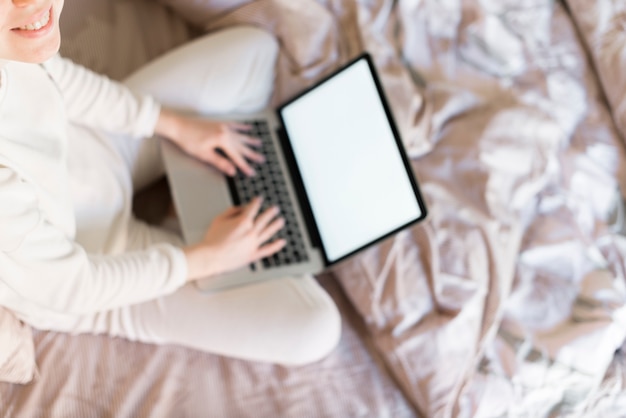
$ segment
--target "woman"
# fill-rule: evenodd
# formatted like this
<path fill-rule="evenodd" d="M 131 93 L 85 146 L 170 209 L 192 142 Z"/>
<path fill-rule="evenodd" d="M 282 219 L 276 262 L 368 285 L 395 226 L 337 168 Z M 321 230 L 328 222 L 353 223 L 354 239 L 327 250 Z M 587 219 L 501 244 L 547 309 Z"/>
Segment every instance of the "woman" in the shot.
<path fill-rule="evenodd" d="M 226 30 L 190 43 L 148 65 L 120 85 L 59 57 L 60 34 L 58 24 L 64 0 L 0 0 L 0 125 L 0 304 L 14 311 L 24 321 L 39 329 L 76 333 L 101 333 L 157 344 L 170 343 L 244 359 L 294 365 L 316 361 L 330 352 L 339 341 L 340 321 L 336 306 L 312 277 L 288 277 L 211 294 L 197 292 L 192 281 L 232 270 L 279 251 L 285 243 L 281 240 L 269 241 L 284 224 L 277 207 L 260 213 L 260 197 L 243 207 L 232 208 L 214 220 L 201 243 L 184 247 L 179 237 L 135 220 L 131 213 L 131 194 L 163 174 L 156 134 L 174 142 L 187 152 L 232 176 L 237 168 L 250 176 L 254 174 L 249 161 L 261 162 L 263 158 L 254 148 L 258 141 L 241 133 L 247 127 L 187 116 L 190 112 L 209 114 L 256 111 L 265 105 L 271 92 L 277 47 L 275 40 L 263 31 L 247 27 Z"/>

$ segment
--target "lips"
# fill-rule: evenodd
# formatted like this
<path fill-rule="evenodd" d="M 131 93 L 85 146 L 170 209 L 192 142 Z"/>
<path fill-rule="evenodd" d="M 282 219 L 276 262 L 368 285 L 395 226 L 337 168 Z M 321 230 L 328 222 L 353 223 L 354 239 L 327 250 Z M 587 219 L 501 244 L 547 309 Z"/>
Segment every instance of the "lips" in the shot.
<path fill-rule="evenodd" d="M 52 8 L 39 13 L 32 18 L 30 22 L 18 27 L 11 29 L 14 31 L 37 31 L 47 26 L 50 21 L 52 17 Z"/>
<path fill-rule="evenodd" d="M 45 13 L 43 17 L 38 20 L 34 22 L 15 29 L 20 30 L 38 30 L 45 26 L 46 26 L 49 21 L 50 17 L 50 11 L 49 11 Z"/>

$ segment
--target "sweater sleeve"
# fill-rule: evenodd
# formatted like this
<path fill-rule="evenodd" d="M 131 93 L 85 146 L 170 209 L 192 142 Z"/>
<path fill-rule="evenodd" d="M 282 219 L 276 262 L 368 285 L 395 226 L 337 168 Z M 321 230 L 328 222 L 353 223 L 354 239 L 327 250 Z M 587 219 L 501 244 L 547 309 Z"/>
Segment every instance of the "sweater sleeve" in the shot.
<path fill-rule="evenodd" d="M 88 314 L 146 301 L 173 292 L 185 283 L 187 265 L 182 250 L 168 244 L 158 245 L 144 251 L 113 256 L 92 256 L 47 221 L 39 206 L 33 186 L 22 179 L 11 169 L 0 165 L 0 279 L 15 292 L 30 301 L 52 310 L 65 313 Z"/>
<path fill-rule="evenodd" d="M 160 106 L 152 97 L 137 95 L 124 85 L 92 71 L 57 55 L 43 65 L 57 85 L 64 99 L 69 120 L 74 123 L 115 134 L 126 134 L 136 138 L 153 136 L 154 131 L 160 111 Z"/>

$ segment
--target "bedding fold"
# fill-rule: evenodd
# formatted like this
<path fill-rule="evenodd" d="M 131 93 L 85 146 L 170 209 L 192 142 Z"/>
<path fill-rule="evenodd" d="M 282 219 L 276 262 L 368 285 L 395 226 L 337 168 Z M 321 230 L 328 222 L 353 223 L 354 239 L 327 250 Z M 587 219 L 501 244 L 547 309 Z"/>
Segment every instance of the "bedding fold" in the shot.
<path fill-rule="evenodd" d="M 310 0 L 204 1 L 160 0 L 205 33 L 240 24 L 259 26 L 276 35 L 281 47 L 273 105 L 282 102 L 365 50 L 371 52 L 430 212 L 428 220 L 339 265 L 325 283 L 341 303 L 350 326 L 337 353 L 323 362 L 299 372 L 216 359 L 166 348 L 138 350 L 147 356 L 145 365 L 162 387 L 148 387 L 130 372 L 121 377 L 130 395 L 116 393 L 120 413 L 149 415 L 147 398 L 168 395 L 163 402 L 196 410 L 199 393 L 177 391 L 173 382 L 186 380 L 180 371 L 190 369 L 201 387 L 212 388 L 210 400 L 219 414 L 241 416 L 254 410 L 257 416 L 350 415 L 456 417 L 626 415 L 624 344 L 626 325 L 626 238 L 608 224 L 618 189 L 625 190 L 622 107 L 621 37 L 617 33 L 626 11 L 624 0 L 566 1 L 574 21 L 561 2 L 549 0 Z M 42 368 L 50 367 L 53 345 L 64 338 L 39 333 L 36 337 Z M 75 56 L 120 75 L 127 69 L 102 66 L 97 57 L 82 49 Z M 1 393 L 13 393 L 16 404 L 34 407 L 35 398 L 13 389 Z M 78 25 L 71 29 L 81 36 L 67 46 L 70 52 L 92 38 Z M 176 358 L 175 370 L 157 366 L 169 358 Z M 141 20 L 137 10 L 155 3 L 133 2 L 141 5 L 129 15 Z M 70 393 L 84 377 L 74 375 L 76 385 L 60 386 Z M 329 394 L 342 391 L 338 407 Z M 313 383 L 326 382 L 333 390 L 323 390 Z M 197 376 L 198 365 L 209 372 L 209 376 Z M 591 52 L 598 74 L 587 60 Z"/>

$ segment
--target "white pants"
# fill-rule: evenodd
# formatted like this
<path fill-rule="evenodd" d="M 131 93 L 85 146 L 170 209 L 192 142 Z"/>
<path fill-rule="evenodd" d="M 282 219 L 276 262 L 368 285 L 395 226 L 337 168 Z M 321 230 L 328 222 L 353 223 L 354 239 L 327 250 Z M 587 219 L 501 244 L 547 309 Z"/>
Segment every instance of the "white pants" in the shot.
<path fill-rule="evenodd" d="M 103 333 L 149 343 L 181 345 L 208 352 L 246 359 L 288 365 L 304 364 L 322 358 L 337 345 L 340 333 L 340 316 L 332 300 L 311 276 L 284 278 L 208 294 L 199 293 L 192 285 L 188 285 L 173 294 L 153 301 L 95 315 L 67 318 L 45 328 L 75 333 Z M 255 111 L 266 105 L 272 90 L 275 64 L 278 47 L 273 37 L 260 30 L 249 27 L 239 27 L 210 35 L 186 45 L 156 60 L 132 75 L 125 83 L 138 92 L 149 93 L 166 106 L 204 114 Z M 89 155 L 82 154 L 85 158 L 94 157 L 94 165 L 114 154 L 120 164 L 127 168 L 124 180 L 117 172 L 110 175 L 119 186 L 123 202 L 121 210 L 126 213 L 129 237 L 125 251 L 131 251 L 161 240 L 180 242 L 178 237 L 170 236 L 133 219 L 128 207 L 134 188 L 143 187 L 163 174 L 157 139 L 138 142 L 125 138 L 111 138 L 90 134 L 96 143 Z M 102 220 L 79 218 L 78 235 L 93 233 L 93 224 L 99 230 L 107 229 Z M 76 202 L 80 213 L 99 213 L 93 201 Z M 104 151 L 93 154 L 99 146 Z M 99 164 L 101 170 L 107 164 Z"/>

